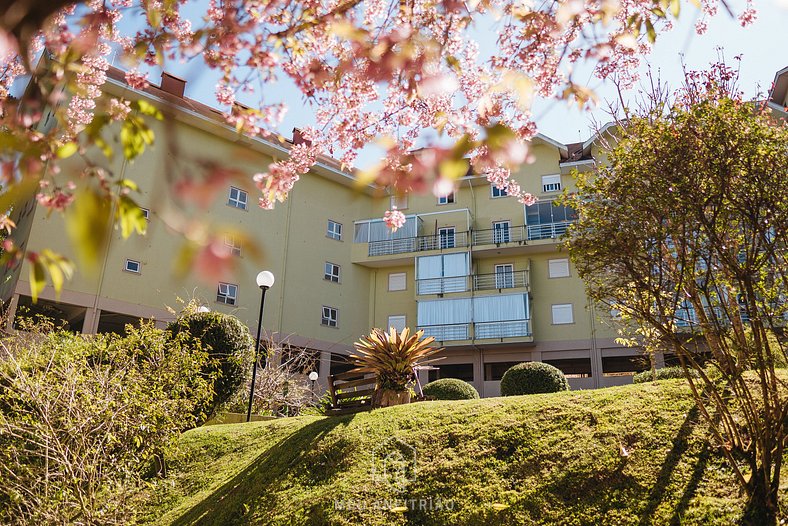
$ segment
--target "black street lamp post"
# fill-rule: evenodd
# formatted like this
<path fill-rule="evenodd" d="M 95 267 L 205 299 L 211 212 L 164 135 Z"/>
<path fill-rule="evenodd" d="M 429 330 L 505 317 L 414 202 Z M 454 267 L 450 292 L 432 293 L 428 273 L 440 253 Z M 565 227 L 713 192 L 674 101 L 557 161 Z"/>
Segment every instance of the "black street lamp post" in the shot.
<path fill-rule="evenodd" d="M 249 396 L 247 416 L 246 422 L 251 422 L 251 417 L 258 360 L 261 342 L 261 334 L 263 315 L 264 304 L 266 292 L 274 283 L 274 275 L 269 271 L 262 271 L 256 276 L 256 281 L 262 292 L 261 297 L 257 334 L 250 391 Z"/>

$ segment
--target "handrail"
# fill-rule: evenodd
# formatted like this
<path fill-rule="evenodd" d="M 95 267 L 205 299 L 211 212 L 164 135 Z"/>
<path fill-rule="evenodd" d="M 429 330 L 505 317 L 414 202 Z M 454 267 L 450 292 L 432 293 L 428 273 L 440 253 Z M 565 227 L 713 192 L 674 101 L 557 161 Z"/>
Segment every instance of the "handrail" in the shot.
<path fill-rule="evenodd" d="M 487 290 L 513 288 L 527 288 L 529 284 L 528 270 L 518 270 L 516 271 L 479 274 L 473 275 L 473 290 Z"/>
<path fill-rule="evenodd" d="M 452 236 L 439 234 L 425 235 L 407 238 L 373 241 L 368 242 L 368 256 L 390 255 L 411 252 L 415 252 L 435 250 L 445 250 L 457 248 L 464 248 L 468 247 L 469 236 L 467 231 L 454 232 Z"/>

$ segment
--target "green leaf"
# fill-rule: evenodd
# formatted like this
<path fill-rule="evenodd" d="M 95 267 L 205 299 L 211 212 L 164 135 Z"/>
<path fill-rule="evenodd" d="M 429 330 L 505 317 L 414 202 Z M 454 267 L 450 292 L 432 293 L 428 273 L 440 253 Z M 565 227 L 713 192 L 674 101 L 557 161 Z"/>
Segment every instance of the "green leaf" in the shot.
<path fill-rule="evenodd" d="M 61 145 L 56 149 L 56 153 L 57 157 L 62 159 L 70 157 L 75 154 L 78 150 L 78 144 L 75 142 L 68 142 Z"/>
<path fill-rule="evenodd" d="M 653 44 L 656 40 L 656 32 L 654 27 L 650 19 L 646 19 L 645 22 L 648 39 Z"/>
<path fill-rule="evenodd" d="M 455 180 L 466 175 L 467 174 L 469 165 L 467 160 L 463 158 L 457 158 L 453 159 L 446 159 L 440 162 L 438 168 L 441 177 L 451 180 Z"/>
<path fill-rule="evenodd" d="M 131 108 L 140 112 L 141 114 L 153 117 L 158 120 L 163 120 L 163 115 L 161 111 L 155 106 L 143 100 L 136 100 L 138 101 L 133 101 L 130 105 Z"/>
<path fill-rule="evenodd" d="M 44 289 L 46 283 L 44 267 L 40 260 L 35 259 L 30 262 L 29 274 L 29 278 L 31 293 L 31 298 L 33 303 L 36 303 L 40 292 Z"/>
<path fill-rule="evenodd" d="M 681 3 L 680 0 L 671 0 L 670 3 L 670 10 L 674 17 L 678 18 L 680 14 L 681 7 Z"/>
<path fill-rule="evenodd" d="M 65 215 L 66 229 L 72 243 L 76 250 L 78 257 L 86 267 L 95 268 L 99 260 L 101 254 L 107 243 L 111 223 L 109 197 L 100 194 L 95 190 L 88 188 L 77 193 L 74 201 L 68 209 Z"/>
<path fill-rule="evenodd" d="M 133 233 L 145 234 L 147 227 L 147 222 L 142 210 L 132 199 L 125 195 L 121 195 L 119 201 L 116 213 L 116 219 L 120 225 L 123 238 L 126 239 Z"/>

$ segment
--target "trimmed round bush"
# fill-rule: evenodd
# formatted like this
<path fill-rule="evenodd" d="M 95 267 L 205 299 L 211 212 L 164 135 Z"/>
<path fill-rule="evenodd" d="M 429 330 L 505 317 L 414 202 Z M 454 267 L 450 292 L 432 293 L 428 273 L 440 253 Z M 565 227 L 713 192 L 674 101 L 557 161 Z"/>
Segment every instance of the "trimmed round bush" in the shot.
<path fill-rule="evenodd" d="M 192 312 L 186 313 L 168 325 L 168 329 L 173 335 L 186 334 L 189 341 L 199 343 L 201 349 L 208 353 L 208 363 L 200 370 L 203 377 L 212 381 L 214 396 L 205 404 L 198 408 L 196 414 L 201 423 L 215 416 L 221 407 L 232 399 L 238 390 L 246 385 L 249 379 L 253 357 L 253 349 L 254 341 L 247 327 L 237 317 L 217 312 Z"/>
<path fill-rule="evenodd" d="M 670 367 L 664 367 L 656 370 L 656 375 L 650 370 L 635 374 L 633 378 L 633 383 L 641 383 L 650 382 L 656 380 L 686 378 L 682 367 L 678 366 L 672 366 Z M 699 374 L 695 371 L 690 369 L 689 372 L 690 376 L 694 378 L 699 378 Z"/>
<path fill-rule="evenodd" d="M 512 396 L 543 393 L 549 393 L 569 390 L 569 385 L 563 373 L 554 366 L 540 362 L 525 362 L 514 366 L 507 370 L 501 379 L 501 396 Z"/>
<path fill-rule="evenodd" d="M 423 389 L 424 396 L 431 396 L 438 400 L 461 400 L 480 399 L 479 395 L 477 391 L 471 384 L 459 379 L 449 378 L 444 378 L 428 383 Z"/>

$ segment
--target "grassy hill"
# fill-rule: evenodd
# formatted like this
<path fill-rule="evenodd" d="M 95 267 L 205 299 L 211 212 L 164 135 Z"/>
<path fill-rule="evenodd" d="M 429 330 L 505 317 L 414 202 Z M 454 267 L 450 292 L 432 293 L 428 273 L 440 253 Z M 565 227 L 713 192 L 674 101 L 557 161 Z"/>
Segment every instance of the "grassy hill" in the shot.
<path fill-rule="evenodd" d="M 256 423 L 213 426 L 194 430 L 183 435 L 181 455 L 171 461 L 169 477 L 150 488 L 142 521 L 164 524 L 419 525 L 607 524 L 611 525 L 730 524 L 738 518 L 743 502 L 732 475 L 719 454 L 706 445 L 706 431 L 681 379 L 599 390 L 468 401 L 419 403 L 345 417 L 303 417 Z"/>

